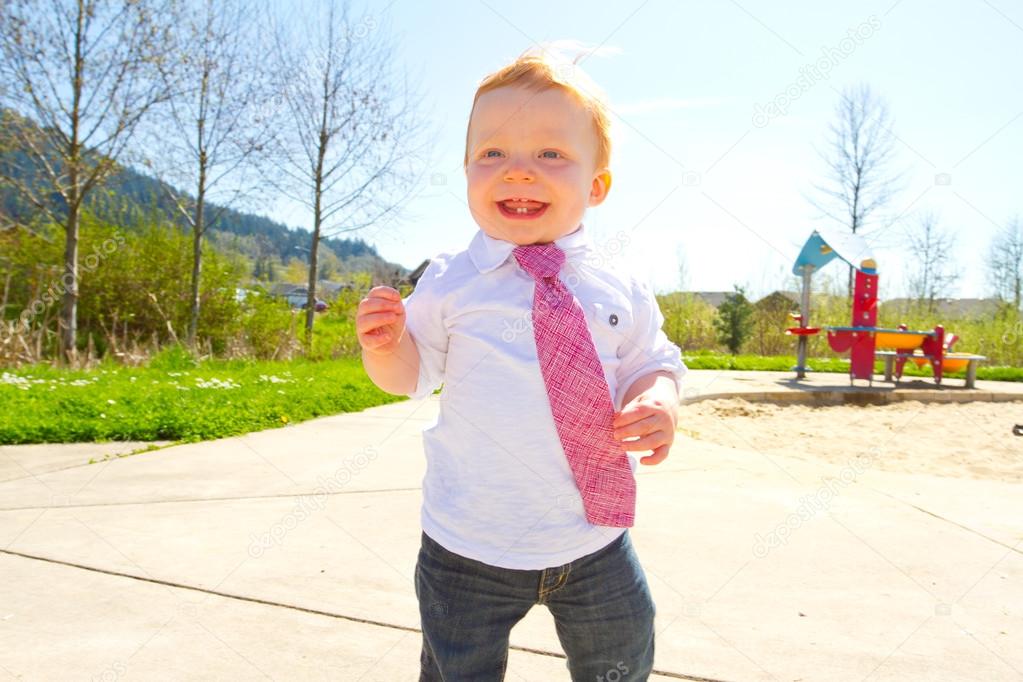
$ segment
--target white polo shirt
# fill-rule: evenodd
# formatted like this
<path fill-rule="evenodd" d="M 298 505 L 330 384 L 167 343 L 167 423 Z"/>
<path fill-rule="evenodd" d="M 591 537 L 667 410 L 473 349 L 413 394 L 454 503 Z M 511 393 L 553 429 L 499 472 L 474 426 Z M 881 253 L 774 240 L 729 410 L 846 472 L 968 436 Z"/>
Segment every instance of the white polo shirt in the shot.
<path fill-rule="evenodd" d="M 428 469 L 423 481 L 422 528 L 432 539 L 457 554 L 498 567 L 535 570 L 562 565 L 602 548 L 623 533 L 625 529 L 593 525 L 586 521 L 582 501 L 555 427 L 539 363 L 531 323 L 534 281 L 511 256 L 515 244 L 477 232 L 466 251 L 435 256 L 405 302 L 407 328 L 420 353 L 420 373 L 412 399 L 428 398 L 443 382 L 438 420 L 422 433 Z M 582 227 L 554 242 L 567 256 L 560 277 L 583 306 L 616 411 L 621 409 L 626 390 L 637 378 L 659 370 L 673 371 L 679 391 L 686 370 L 678 349 L 661 330 L 663 318 L 649 285 L 606 265 Z M 638 456 L 629 453 L 634 472 Z"/>

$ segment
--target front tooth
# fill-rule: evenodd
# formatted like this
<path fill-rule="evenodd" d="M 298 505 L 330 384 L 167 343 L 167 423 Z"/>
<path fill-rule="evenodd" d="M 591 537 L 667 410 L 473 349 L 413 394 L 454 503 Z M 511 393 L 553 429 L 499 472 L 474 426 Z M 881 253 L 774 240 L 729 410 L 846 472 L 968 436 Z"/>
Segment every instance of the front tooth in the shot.
<path fill-rule="evenodd" d="M 524 214 L 528 212 L 528 209 L 525 207 L 519 207 L 517 210 L 518 213 L 523 214 Z"/>

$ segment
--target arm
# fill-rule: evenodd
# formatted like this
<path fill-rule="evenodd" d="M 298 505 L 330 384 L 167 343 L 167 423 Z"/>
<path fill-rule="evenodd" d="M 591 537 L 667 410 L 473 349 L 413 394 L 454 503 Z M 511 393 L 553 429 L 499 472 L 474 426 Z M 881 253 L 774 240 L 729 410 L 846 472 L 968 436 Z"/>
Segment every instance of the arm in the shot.
<path fill-rule="evenodd" d="M 363 347 L 362 358 L 365 370 L 372 380 L 380 389 L 392 394 L 405 395 L 413 393 L 417 387 L 420 360 L 418 350 L 411 336 L 404 332 L 396 349 L 390 354 L 380 354 Z"/>
<path fill-rule="evenodd" d="M 653 293 L 646 284 L 640 284 L 633 289 L 634 328 L 628 338 L 624 339 L 619 354 L 621 363 L 617 371 L 621 397 L 614 404 L 622 406 L 613 419 L 614 436 L 626 450 L 653 450 L 650 455 L 640 458 L 640 463 L 649 465 L 658 464 L 666 458 L 675 437 L 680 399 L 681 380 L 686 371 L 679 349 L 666 336 L 662 329 L 663 317 Z M 623 439 L 639 436 L 638 440 L 628 441 Z"/>
<path fill-rule="evenodd" d="M 612 422 L 615 439 L 621 442 L 624 450 L 653 450 L 649 456 L 639 458 L 640 463 L 650 465 L 658 464 L 666 458 L 674 439 L 677 425 L 679 398 L 674 373 L 662 370 L 649 373 L 638 378 L 628 387 L 623 402 L 624 408 L 616 414 Z M 623 439 L 638 436 L 638 440 L 628 441 Z"/>
<path fill-rule="evenodd" d="M 415 343 L 405 326 L 405 310 L 399 292 L 389 287 L 374 287 L 359 304 L 356 319 L 356 330 L 361 347 L 364 367 L 371 379 L 380 389 L 392 394 L 405 395 L 415 392 L 418 383 L 420 356 Z"/>
<path fill-rule="evenodd" d="M 623 401 L 623 405 L 627 405 L 635 398 L 641 394 L 649 392 L 657 396 L 659 400 L 677 409 L 679 402 L 679 397 L 674 376 L 670 371 L 656 371 L 640 377 L 633 382 L 626 391 Z"/>

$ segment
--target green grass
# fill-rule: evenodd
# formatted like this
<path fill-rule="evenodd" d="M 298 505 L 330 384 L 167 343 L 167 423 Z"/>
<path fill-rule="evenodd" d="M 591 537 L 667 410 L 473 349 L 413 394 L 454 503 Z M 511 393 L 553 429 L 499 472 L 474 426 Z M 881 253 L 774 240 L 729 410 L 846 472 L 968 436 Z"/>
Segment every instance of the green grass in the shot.
<path fill-rule="evenodd" d="M 325 362 L 294 361 L 290 362 L 210 361 L 197 365 L 182 352 L 161 353 L 149 367 L 125 367 L 109 363 L 88 371 L 68 371 L 41 365 L 0 371 L 0 444 L 152 440 L 194 441 L 212 439 L 291 424 L 321 416 L 354 411 L 405 399 L 379 391 L 365 374 L 359 359 L 343 359 Z"/>
<path fill-rule="evenodd" d="M 684 354 L 683 358 L 686 365 L 691 369 L 755 371 L 791 371 L 796 364 L 796 356 L 779 356 L 733 355 L 726 354 L 697 352 Z M 1023 368 L 998 366 L 989 367 L 981 363 L 977 370 L 977 379 L 985 380 L 1023 382 Z M 847 360 L 830 358 L 810 358 L 807 363 L 814 372 L 829 373 L 848 373 L 849 365 Z M 904 376 L 925 377 L 933 377 L 930 367 L 917 368 L 914 363 L 907 363 L 904 369 Z M 943 376 L 954 378 L 965 378 L 965 371 L 947 373 Z M 883 376 L 883 361 L 877 361 L 874 370 Z"/>
<path fill-rule="evenodd" d="M 691 369 L 754 371 L 789 371 L 796 365 L 796 356 L 775 356 L 737 355 L 703 352 L 699 352 L 695 354 L 684 353 L 683 359 L 687 367 Z M 848 372 L 848 363 L 835 359 L 820 359 L 809 363 L 814 371 L 825 372 Z"/>
<path fill-rule="evenodd" d="M 110 362 L 90 371 L 67 371 L 43 365 L 0 371 L 0 444 L 121 441 L 195 441 L 213 439 L 292 424 L 320 416 L 356 411 L 405 399 L 379 391 L 365 375 L 358 357 L 327 361 L 208 361 L 197 365 L 186 352 L 172 347 L 156 356 L 148 367 L 124 367 Z M 688 368 L 704 369 L 789 372 L 795 364 L 795 356 L 732 355 L 715 353 L 687 353 L 684 358 Z M 1023 368 L 979 366 L 978 379 L 1023 382 Z M 815 372 L 848 372 L 847 360 L 821 358 L 808 361 Z M 930 377 L 929 369 L 919 369 L 910 364 L 906 368 L 906 375 Z M 875 368 L 881 374 L 881 362 Z"/>

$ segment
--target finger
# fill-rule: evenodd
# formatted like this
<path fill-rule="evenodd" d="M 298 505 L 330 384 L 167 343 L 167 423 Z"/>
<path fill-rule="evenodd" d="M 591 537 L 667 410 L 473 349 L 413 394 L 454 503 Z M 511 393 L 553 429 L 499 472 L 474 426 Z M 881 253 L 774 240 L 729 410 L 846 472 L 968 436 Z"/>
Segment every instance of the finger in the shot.
<path fill-rule="evenodd" d="M 378 312 L 387 310 L 397 312 L 404 314 L 404 305 L 399 301 L 395 301 L 377 297 L 372 298 L 367 298 L 362 300 L 359 305 L 359 312 L 362 313 Z"/>
<path fill-rule="evenodd" d="M 392 312 L 381 312 L 356 316 L 356 329 L 358 333 L 366 333 L 373 330 L 396 322 L 399 316 Z"/>
<path fill-rule="evenodd" d="M 657 415 L 650 415 L 639 419 L 630 423 L 624 423 L 614 428 L 613 435 L 615 439 L 620 440 L 623 438 L 633 436 L 642 436 L 658 429 L 657 419 Z"/>
<path fill-rule="evenodd" d="M 377 297 L 391 300 L 400 301 L 401 297 L 400 293 L 394 288 L 386 286 L 378 286 L 370 289 L 367 297 Z"/>
<path fill-rule="evenodd" d="M 626 451 L 653 450 L 669 442 L 664 432 L 659 430 L 635 440 L 629 441 L 621 441 L 620 444 Z"/>
<path fill-rule="evenodd" d="M 375 351 L 392 344 L 393 340 L 389 332 L 385 331 L 381 331 L 368 334 L 361 337 L 361 342 L 363 347 L 371 351 Z"/>
<path fill-rule="evenodd" d="M 658 464 L 668 457 L 670 449 L 670 445 L 666 444 L 656 448 L 655 448 L 651 455 L 639 458 L 640 463 L 646 465 L 654 465 Z"/>
<path fill-rule="evenodd" d="M 369 343 L 379 345 L 385 342 L 391 338 L 391 333 L 386 327 L 380 327 L 365 333 L 363 336 Z"/>
<path fill-rule="evenodd" d="M 650 414 L 652 408 L 645 404 L 639 403 L 629 405 L 624 408 L 620 412 L 616 413 L 612 420 L 612 425 L 616 427 L 634 422 Z"/>
<path fill-rule="evenodd" d="M 379 311 L 381 312 L 363 313 L 356 315 L 356 324 L 358 328 L 361 325 L 368 329 L 377 327 L 386 324 L 390 324 L 398 320 L 400 315 L 393 311 Z"/>

